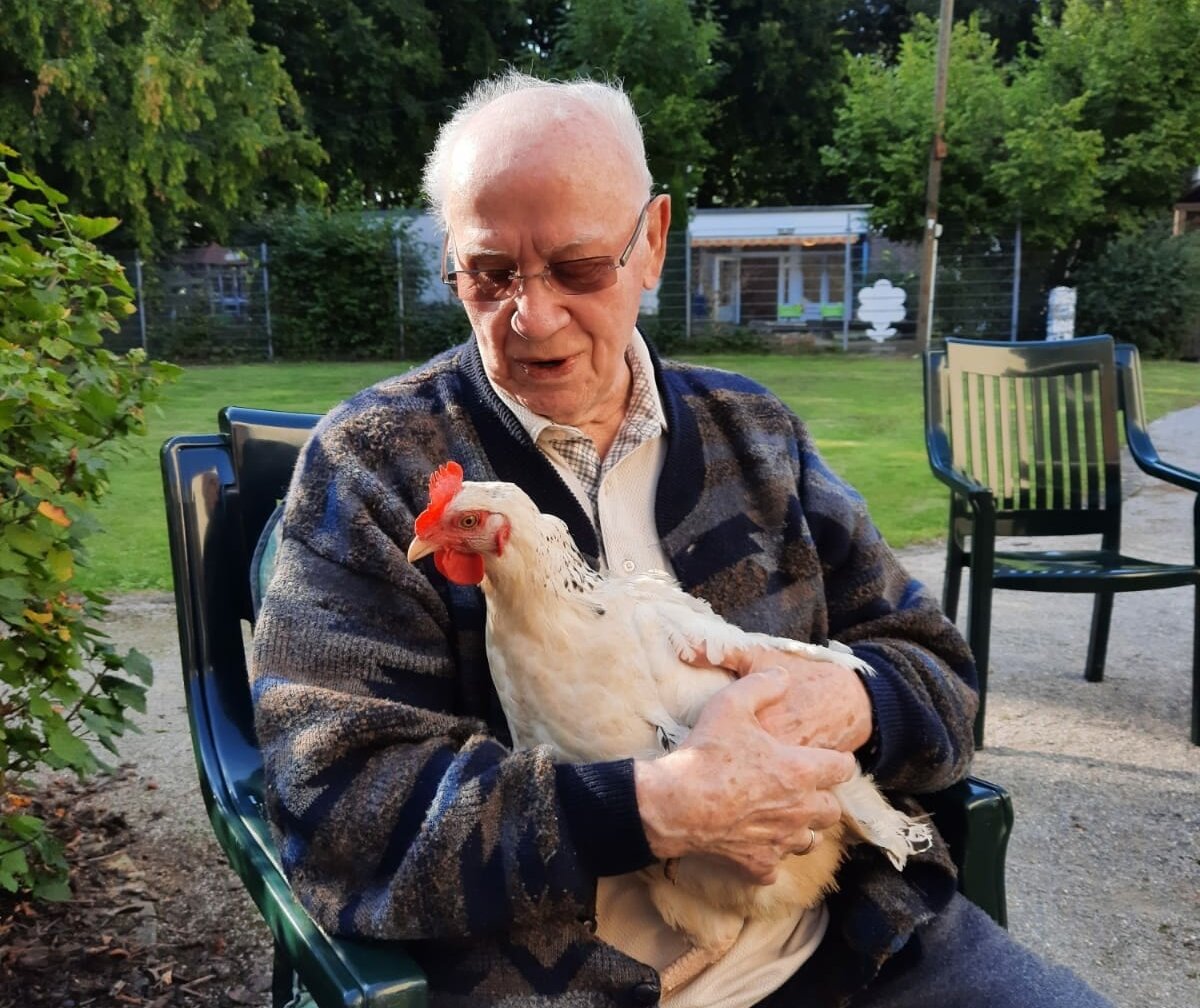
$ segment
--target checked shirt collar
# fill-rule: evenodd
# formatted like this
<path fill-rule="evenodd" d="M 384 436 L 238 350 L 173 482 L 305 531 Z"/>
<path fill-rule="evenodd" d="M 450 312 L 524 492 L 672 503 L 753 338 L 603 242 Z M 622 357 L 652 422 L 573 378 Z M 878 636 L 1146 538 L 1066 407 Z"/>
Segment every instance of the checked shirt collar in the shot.
<path fill-rule="evenodd" d="M 661 402 L 653 383 L 649 354 L 641 334 L 636 331 L 626 354 L 626 360 L 630 367 L 632 382 L 629 406 L 619 431 L 606 457 L 601 459 L 591 439 L 577 428 L 556 423 L 531 411 L 488 378 L 495 390 L 544 453 L 549 445 L 586 490 L 595 515 L 600 486 L 605 476 L 623 459 L 643 443 L 658 436 L 665 430 L 666 424 Z"/>

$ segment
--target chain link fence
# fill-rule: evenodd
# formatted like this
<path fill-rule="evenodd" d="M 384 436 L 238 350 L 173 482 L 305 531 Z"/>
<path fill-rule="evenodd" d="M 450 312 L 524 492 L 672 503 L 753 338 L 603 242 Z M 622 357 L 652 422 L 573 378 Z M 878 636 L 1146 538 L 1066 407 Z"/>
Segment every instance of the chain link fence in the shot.
<path fill-rule="evenodd" d="M 915 337 L 920 281 L 920 244 L 892 242 L 882 235 L 865 232 L 843 234 L 791 234 L 775 239 L 753 239 L 741 243 L 694 239 L 687 243 L 685 343 L 729 342 L 737 332 L 756 339 L 765 349 L 797 349 L 904 343 Z M 932 330 L 934 337 L 959 336 L 993 339 L 1042 338 L 1044 295 L 1035 281 L 1023 284 L 1020 241 L 1015 237 L 971 242 L 940 241 L 933 295 Z"/>
<path fill-rule="evenodd" d="M 316 250 L 298 273 L 295 245 L 284 255 L 270 243 L 190 248 L 151 262 L 131 253 L 121 256 L 139 307 L 106 342 L 115 351 L 140 346 L 157 358 L 196 362 L 379 357 L 420 360 L 465 338 L 466 320 L 440 280 L 440 239 L 431 220 L 414 216 L 408 231 L 372 245 L 367 258 L 344 263 L 336 250 Z M 915 335 L 921 247 L 872 234 L 790 235 L 776 245 L 704 241 L 673 231 L 659 288 L 644 295 L 642 321 L 651 338 L 666 351 L 721 349 L 796 350 L 907 341 Z M 940 242 L 934 291 L 933 334 L 998 339 L 1041 338 L 1038 300 L 1044 296 L 1030 283 L 1022 292 L 1020 246 L 1011 239 L 971 243 Z"/>

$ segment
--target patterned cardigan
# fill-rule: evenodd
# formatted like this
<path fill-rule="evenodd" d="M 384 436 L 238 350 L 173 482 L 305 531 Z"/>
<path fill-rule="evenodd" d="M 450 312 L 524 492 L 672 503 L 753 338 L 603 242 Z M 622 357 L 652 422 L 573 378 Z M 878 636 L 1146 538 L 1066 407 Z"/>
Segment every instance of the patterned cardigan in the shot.
<path fill-rule="evenodd" d="M 351 935 L 400 940 L 428 974 L 432 1004 L 440 1006 L 607 1006 L 654 1003 L 658 975 L 593 936 L 596 877 L 635 870 L 653 861 L 637 813 L 631 760 L 585 765 L 556 764 L 543 747 L 514 753 L 484 655 L 484 601 L 478 588 L 452 586 L 425 560 L 410 566 L 405 555 L 433 468 L 450 457 L 462 463 L 467 479 L 517 481 L 544 510 L 563 517 L 584 554 L 596 560 L 597 536 L 573 495 L 489 386 L 473 341 L 364 391 L 324 417 L 301 455 L 286 502 L 282 544 L 255 634 L 251 686 L 273 820 L 286 872 L 301 900 L 326 930 Z M 965 644 L 919 583 L 907 576 L 869 520 L 863 500 L 825 466 L 803 424 L 770 392 L 741 376 L 655 358 L 655 375 L 667 415 L 669 445 L 657 491 L 656 520 L 665 551 L 682 585 L 742 627 L 819 643 L 833 637 L 852 645 L 879 673 L 869 684 L 877 731 L 860 759 L 902 806 L 918 809 L 906 796 L 939 789 L 962 777 L 970 759 L 976 676 Z M 954 889 L 954 867 L 941 843 L 897 874 L 874 848 L 857 847 L 839 875 L 840 892 L 829 900 L 833 924 L 818 956 L 832 1005 L 863 985 L 916 927 L 945 905 Z"/>

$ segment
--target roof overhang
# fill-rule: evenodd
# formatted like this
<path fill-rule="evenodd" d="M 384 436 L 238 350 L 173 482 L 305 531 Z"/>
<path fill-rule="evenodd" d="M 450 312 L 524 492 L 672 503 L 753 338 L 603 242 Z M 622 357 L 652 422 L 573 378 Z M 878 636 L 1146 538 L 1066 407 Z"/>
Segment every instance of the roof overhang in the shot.
<path fill-rule="evenodd" d="M 700 236 L 691 238 L 691 247 L 802 247 L 806 248 L 827 245 L 855 244 L 860 240 L 860 235 L 849 233 L 840 234 L 806 235 L 787 234 L 768 236 Z"/>

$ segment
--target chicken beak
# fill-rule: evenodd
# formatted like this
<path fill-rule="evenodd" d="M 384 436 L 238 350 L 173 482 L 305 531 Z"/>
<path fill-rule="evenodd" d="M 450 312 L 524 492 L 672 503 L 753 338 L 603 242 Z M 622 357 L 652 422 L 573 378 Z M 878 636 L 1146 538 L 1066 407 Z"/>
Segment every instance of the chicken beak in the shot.
<path fill-rule="evenodd" d="M 407 553 L 407 558 L 410 563 L 414 563 L 418 560 L 436 551 L 437 546 L 429 541 L 418 536 L 415 536 L 410 544 Z"/>

